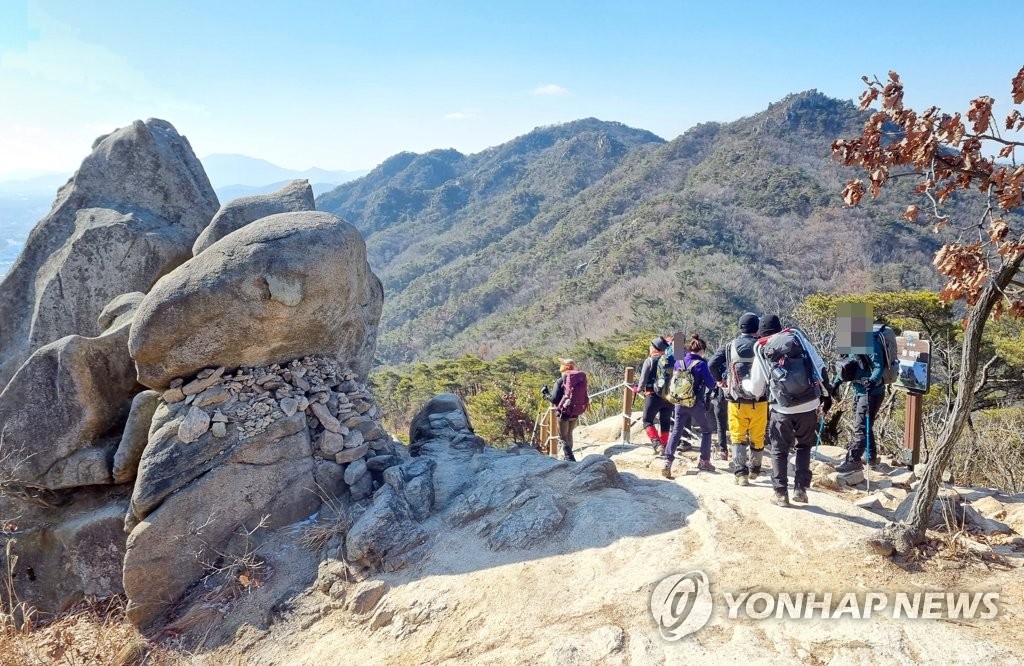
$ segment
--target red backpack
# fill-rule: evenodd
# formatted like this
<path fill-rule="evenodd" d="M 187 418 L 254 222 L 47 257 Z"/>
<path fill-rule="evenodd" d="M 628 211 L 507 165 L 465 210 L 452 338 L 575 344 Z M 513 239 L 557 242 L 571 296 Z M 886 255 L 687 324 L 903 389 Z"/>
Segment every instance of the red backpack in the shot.
<path fill-rule="evenodd" d="M 589 399 L 586 374 L 582 371 L 572 370 L 564 373 L 563 384 L 563 396 L 557 407 L 559 414 L 565 418 L 575 418 L 583 414 L 589 406 Z"/>

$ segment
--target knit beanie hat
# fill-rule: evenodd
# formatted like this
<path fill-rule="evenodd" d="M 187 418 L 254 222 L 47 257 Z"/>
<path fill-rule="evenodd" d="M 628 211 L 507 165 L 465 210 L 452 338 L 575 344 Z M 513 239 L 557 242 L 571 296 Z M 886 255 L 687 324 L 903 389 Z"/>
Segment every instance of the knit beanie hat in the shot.
<path fill-rule="evenodd" d="M 748 311 L 739 318 L 739 328 L 742 334 L 755 334 L 758 330 L 760 325 L 760 321 L 757 315 Z"/>
<path fill-rule="evenodd" d="M 760 336 L 765 337 L 779 333 L 782 329 L 780 318 L 776 315 L 771 315 L 762 318 L 760 328 Z"/>

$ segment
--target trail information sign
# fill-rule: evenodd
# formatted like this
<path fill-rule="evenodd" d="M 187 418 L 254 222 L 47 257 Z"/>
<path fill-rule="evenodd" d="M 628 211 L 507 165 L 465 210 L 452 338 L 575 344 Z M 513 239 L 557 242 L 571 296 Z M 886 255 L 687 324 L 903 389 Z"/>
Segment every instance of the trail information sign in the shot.
<path fill-rule="evenodd" d="M 893 386 L 914 394 L 925 394 L 930 388 L 930 341 L 921 339 L 919 333 L 914 331 L 904 331 L 902 336 L 897 336 L 897 354 L 899 361 L 899 375 Z"/>

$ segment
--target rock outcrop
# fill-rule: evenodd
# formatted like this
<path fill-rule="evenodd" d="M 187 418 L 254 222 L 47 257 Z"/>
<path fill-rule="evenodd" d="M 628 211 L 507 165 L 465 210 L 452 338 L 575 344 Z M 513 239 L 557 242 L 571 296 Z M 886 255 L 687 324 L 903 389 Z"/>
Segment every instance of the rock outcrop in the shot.
<path fill-rule="evenodd" d="M 383 298 L 381 283 L 368 267 L 364 240 L 355 228 L 331 214 L 313 212 L 275 214 L 252 223 L 222 238 L 179 268 L 159 280 L 142 303 L 132 328 L 129 345 L 142 384 L 160 390 L 168 388 L 173 378 L 193 375 L 206 366 L 265 366 L 308 355 L 324 354 L 347 361 L 359 377 L 365 377 L 371 364 Z"/>
<path fill-rule="evenodd" d="M 257 220 L 279 213 L 307 211 L 316 210 L 312 189 L 307 180 L 294 180 L 275 192 L 237 198 L 222 206 L 205 229 L 200 234 L 192 248 L 193 255 L 197 255 L 223 237 Z"/>
<path fill-rule="evenodd" d="M 11 568 L 11 578 L 17 598 L 31 605 L 44 615 L 63 611 L 87 596 L 106 597 L 122 593 L 122 564 L 126 540 L 122 528 L 123 514 L 128 504 L 127 488 L 121 486 L 82 488 L 72 494 L 34 491 L 27 493 L 8 488 L 0 500 L 0 516 L 4 520 L 0 558 L 6 560 L 6 546 L 10 543 L 10 552 L 17 560 L 2 563 Z"/>
<path fill-rule="evenodd" d="M 133 123 L 97 140 L 92 151 L 69 182 L 60 189 L 51 212 L 36 225 L 16 263 L 0 285 L 0 387 L 4 386 L 33 351 L 70 334 L 95 337 L 103 329 L 96 323 L 102 309 L 115 297 L 126 292 L 147 291 L 158 278 L 189 258 L 194 240 L 211 219 L 219 204 L 211 185 L 187 140 L 165 121 L 153 119 Z"/>
<path fill-rule="evenodd" d="M 140 388 L 135 378 L 135 368 L 127 348 L 132 309 L 120 307 L 137 299 L 122 298 L 116 307 L 118 314 L 113 316 L 108 311 L 104 321 L 111 327 L 97 337 L 67 336 L 37 349 L 17 372 L 0 395 L 0 444 L 7 455 L 4 464 L 6 479 L 11 483 L 54 490 L 112 483 L 112 460 L 120 439 L 118 427 L 124 423 L 133 397 Z"/>
<path fill-rule="evenodd" d="M 203 370 L 194 377 L 176 378 L 162 395 L 151 420 L 148 441 L 142 454 L 124 529 L 130 532 L 124 563 L 124 586 L 130 602 L 129 617 L 139 625 L 148 625 L 208 571 L 212 561 L 230 551 L 239 534 L 259 526 L 270 528 L 291 523 L 315 513 L 324 499 L 343 503 L 368 496 L 385 484 L 382 476 L 406 459 L 378 422 L 381 414 L 366 386 L 357 382 L 356 374 L 328 357 L 309 357 L 283 365 L 239 369 L 228 374 L 223 368 Z"/>

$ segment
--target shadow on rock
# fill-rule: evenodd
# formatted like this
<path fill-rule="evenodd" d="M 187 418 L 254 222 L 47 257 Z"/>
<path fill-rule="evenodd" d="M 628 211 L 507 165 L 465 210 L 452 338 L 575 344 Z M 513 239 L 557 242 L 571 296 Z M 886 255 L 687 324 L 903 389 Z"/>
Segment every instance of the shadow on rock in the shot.
<path fill-rule="evenodd" d="M 319 613 L 348 612 L 357 622 L 362 615 L 370 625 L 388 622 L 388 618 L 371 614 L 389 587 L 432 576 L 459 574 L 612 545 L 624 539 L 671 531 L 683 525 L 699 504 L 692 492 L 674 483 L 642 479 L 620 472 L 606 456 L 592 455 L 577 463 L 559 461 L 527 448 L 501 450 L 488 447 L 472 431 L 461 399 L 446 393 L 431 400 L 413 420 L 410 458 L 401 452 L 381 474 L 382 482 L 366 500 L 328 502 L 318 522 L 305 527 L 307 535 L 321 529 L 324 541 L 313 590 L 306 589 L 310 580 L 292 567 L 290 588 L 279 581 L 277 590 L 242 601 L 248 609 L 231 613 L 213 635 L 204 636 L 207 649 L 235 640 L 240 625 L 253 622 L 260 631 L 289 616 L 296 607 L 319 607 Z M 319 604 L 297 603 L 298 595 L 320 595 Z M 282 554 L 277 570 L 289 565 Z"/>

